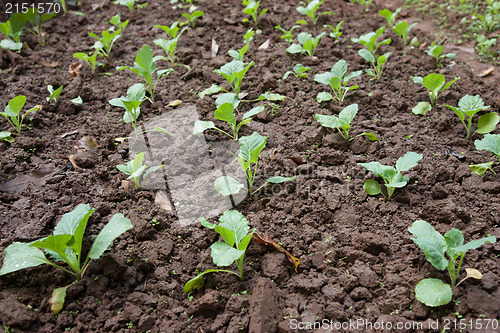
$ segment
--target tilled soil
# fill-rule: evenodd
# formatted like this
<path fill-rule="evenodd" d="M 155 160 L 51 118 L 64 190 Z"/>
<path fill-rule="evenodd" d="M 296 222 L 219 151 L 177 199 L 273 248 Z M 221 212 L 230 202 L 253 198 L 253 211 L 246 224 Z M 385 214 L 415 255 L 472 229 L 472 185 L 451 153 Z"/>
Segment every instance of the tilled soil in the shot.
<path fill-rule="evenodd" d="M 132 65 L 137 50 L 144 44 L 152 45 L 156 55 L 164 53 L 151 42 L 166 35 L 153 25 L 169 25 L 187 9 L 173 8 L 168 1 L 151 0 L 148 6 L 133 12 L 105 0 L 101 3 L 84 3 L 72 9 L 86 13 L 83 17 L 70 13 L 45 23 L 43 40 L 28 35 L 24 38 L 30 48 L 19 55 L 0 50 L 1 106 L 17 95 L 27 95 L 27 105 L 44 104 L 13 144 L 0 143 L 2 181 L 40 169 L 56 173 L 23 187 L 1 186 L 0 252 L 14 241 L 31 241 L 50 234 L 62 215 L 84 202 L 96 209 L 89 221 L 88 232 L 94 236 L 115 212 L 131 218 L 134 228 L 120 237 L 102 259 L 92 262 L 84 278 L 69 288 L 64 310 L 55 317 L 50 314 L 49 298 L 53 289 L 72 283 L 70 276 L 43 265 L 0 278 L 0 318 L 4 331 L 19 332 L 253 332 L 342 331 L 334 324 L 345 322 L 370 323 L 375 326 L 349 326 L 344 332 L 383 332 L 381 323 L 407 323 L 405 329 L 391 329 L 398 332 L 459 332 L 459 321 L 500 318 L 499 260 L 500 244 L 488 244 L 467 253 L 463 266 L 479 269 L 484 275 L 482 281 L 467 280 L 454 290 L 454 300 L 446 306 L 432 309 L 415 300 L 414 287 L 423 277 L 449 278 L 431 266 L 411 239 L 407 228 L 417 219 L 426 220 L 444 234 L 452 228 L 463 230 L 466 241 L 490 234 L 500 237 L 500 163 L 482 177 L 472 174 L 468 165 L 495 160 L 491 153 L 474 149 L 474 140 L 483 137 L 477 134 L 468 140 L 462 123 L 445 104 L 455 105 L 461 96 L 480 94 L 492 111 L 500 111 L 497 66 L 493 76 L 480 77 L 467 64 L 446 62 L 442 69 L 420 49 L 408 49 L 390 30 L 384 33 L 394 41 L 380 50 L 393 53 L 381 79 L 373 82 L 365 73 L 352 81 L 360 86 L 341 103 L 317 104 L 316 95 L 327 88 L 313 81 L 313 75 L 327 71 L 340 59 L 346 59 L 350 71 L 370 68 L 357 53 L 360 46 L 349 39 L 374 30 L 387 23 L 376 13 L 388 5 L 380 2 L 368 13 L 362 6 L 342 1 L 327 1 L 321 9 L 336 13 L 296 30 L 319 34 L 323 25 L 343 22 L 341 39 L 322 38 L 314 58 L 288 54 L 275 24 L 288 28 L 303 18 L 289 1 L 263 1 L 261 8 L 270 8 L 259 24 L 262 33 L 255 36 L 247 56 L 256 63 L 246 75 L 242 89 L 250 100 L 267 91 L 283 94 L 287 99 L 268 107 L 241 131 L 244 136 L 256 131 L 269 137 L 259 167 L 262 173 L 256 183 L 272 175 L 296 176 L 295 182 L 267 188 L 234 207 L 247 217 L 251 226 L 271 237 L 301 261 L 296 273 L 284 254 L 252 242 L 246 256 L 244 282 L 228 274 L 208 275 L 204 289 L 186 295 L 182 286 L 200 271 L 214 267 L 209 246 L 218 239 L 214 231 L 197 224 L 185 225 L 179 221 L 195 207 L 174 205 L 169 212 L 155 203 L 158 189 L 125 191 L 121 186 L 125 177 L 115 167 L 129 160 L 129 142 L 114 140 L 128 136 L 132 127 L 122 122 L 123 111 L 108 104 L 108 100 L 125 94 L 128 87 L 140 81 L 133 73 L 115 70 L 115 66 Z M 200 118 L 222 124 L 213 118 L 214 100 L 208 96 L 201 100 L 196 94 L 213 84 L 227 84 L 214 70 L 231 60 L 226 51 L 241 48 L 248 23 L 244 23 L 240 0 L 199 3 L 206 15 L 181 37 L 176 56 L 192 69 L 178 68 L 158 84 L 155 103 L 142 103 L 142 122 L 195 106 Z M 407 172 L 411 182 L 390 200 L 368 196 L 363 189 L 364 180 L 374 177 L 357 163 L 377 161 L 390 166 L 408 150 L 424 155 L 418 166 Z M 71 78 L 67 70 L 74 52 L 89 52 L 94 42 L 87 34 L 107 29 L 109 19 L 118 12 L 131 22 L 96 75 L 84 64 L 79 75 Z M 428 98 L 424 88 L 413 83 L 410 76 L 424 76 L 432 72 L 442 73 L 448 80 L 461 77 L 424 117 L 412 115 L 411 107 Z M 350 132 L 353 141 L 345 142 L 333 130 L 322 128 L 314 119 L 315 113 L 334 114 L 354 102 L 360 106 Z M 308 78 L 281 77 L 297 63 L 312 67 Z M 45 101 L 47 85 L 64 86 L 60 101 L 54 105 Z M 87 135 L 99 144 L 96 149 L 76 151 L 75 143 Z M 434 38 L 418 26 L 410 35 L 430 44 Z M 331 326 L 309 330 L 305 323 L 332 321 Z M 208 131 L 205 137 L 211 145 L 226 138 Z M 418 14 L 405 8 L 401 16 L 414 21 Z M 68 101 L 80 95 L 85 104 L 79 108 Z M 374 132 L 382 141 L 369 141 L 363 132 Z M 474 330 L 469 326 L 460 332 L 494 332 L 493 328 Z M 206 163 L 191 150 L 187 160 Z M 175 152 L 163 151 L 162 160 L 167 163 Z M 239 112 L 245 112 L 259 103 L 245 103 Z M 176 109 L 167 105 L 175 99 L 184 103 Z M 212 40 L 219 45 L 218 55 L 212 56 Z M 444 152 L 448 149 L 466 157 L 460 159 Z M 73 154 L 78 170 L 65 158 Z M 0 126 L 5 131 L 9 126 L 2 118 Z M 269 39 L 269 48 L 257 48 Z M 158 62 L 160 69 L 170 66 L 165 62 Z"/>

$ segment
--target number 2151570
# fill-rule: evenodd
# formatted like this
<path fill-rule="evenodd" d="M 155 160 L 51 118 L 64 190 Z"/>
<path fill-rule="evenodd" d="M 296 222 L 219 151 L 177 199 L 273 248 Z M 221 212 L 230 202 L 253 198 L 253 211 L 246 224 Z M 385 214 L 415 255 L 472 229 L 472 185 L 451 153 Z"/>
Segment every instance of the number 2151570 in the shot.
<path fill-rule="evenodd" d="M 61 12 L 61 3 L 52 3 L 50 2 L 33 4 L 35 3 L 26 3 L 20 2 L 22 3 L 7 3 L 5 9 L 5 14 L 22 13 L 27 13 L 28 11 L 35 12 L 35 8 L 38 14 L 50 13 L 54 13 L 53 12 L 57 13 Z"/>

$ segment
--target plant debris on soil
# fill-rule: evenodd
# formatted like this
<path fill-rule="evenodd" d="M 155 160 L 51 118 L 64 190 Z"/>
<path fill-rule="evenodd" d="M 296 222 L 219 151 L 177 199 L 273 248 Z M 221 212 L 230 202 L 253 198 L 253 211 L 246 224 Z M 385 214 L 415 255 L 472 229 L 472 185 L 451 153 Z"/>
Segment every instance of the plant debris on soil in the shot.
<path fill-rule="evenodd" d="M 22 39 L 27 45 L 20 54 L 0 49 L 0 108 L 17 95 L 27 96 L 26 108 L 41 104 L 43 109 L 30 113 L 20 136 L 12 143 L 0 140 L 0 253 L 14 241 L 28 242 L 51 234 L 59 218 L 83 202 L 96 210 L 88 221 L 88 232 L 95 236 L 116 212 L 132 220 L 133 228 L 119 237 L 102 259 L 91 262 L 84 278 L 68 288 L 64 309 L 56 316 L 51 315 L 49 299 L 54 288 L 72 283 L 71 276 L 46 265 L 0 277 L 0 332 L 337 332 L 386 332 L 364 326 L 353 329 L 308 329 L 305 323 L 329 322 L 410 323 L 393 332 L 464 332 L 496 332 L 498 327 L 479 331 L 474 320 L 500 319 L 500 242 L 467 252 L 463 266 L 481 271 L 483 280 L 468 279 L 453 290 L 453 302 L 433 309 L 415 299 L 414 286 L 426 276 L 446 280 L 447 275 L 429 264 L 407 230 L 419 218 L 432 224 L 442 235 L 453 227 L 462 231 L 467 241 L 491 235 L 500 236 L 500 165 L 498 161 L 482 176 L 472 174 L 469 165 L 497 160 L 489 151 L 477 151 L 473 142 L 483 136 L 476 133 L 467 141 L 465 128 L 447 104 L 455 106 L 463 95 L 480 95 L 490 111 L 500 111 L 500 68 L 496 65 L 489 75 L 477 75 L 492 65 L 462 63 L 471 57 L 457 49 L 455 61 L 445 60 L 442 68 L 420 48 L 407 46 L 388 28 L 383 37 L 392 39 L 391 45 L 381 45 L 381 53 L 392 52 L 381 78 L 375 82 L 364 71 L 371 66 L 357 54 L 361 45 L 350 40 L 388 24 L 378 13 L 378 9 L 403 7 L 399 1 L 379 1 L 368 13 L 362 5 L 339 0 L 326 1 L 319 10 L 333 12 L 295 30 L 320 35 L 325 23 L 334 26 L 343 21 L 340 38 L 322 37 L 313 57 L 285 52 L 288 45 L 275 25 L 288 29 L 305 17 L 297 12 L 294 0 L 262 1 L 260 8 L 269 8 L 257 24 L 262 33 L 254 35 L 244 61 L 256 63 L 246 74 L 242 89 L 249 101 L 268 91 L 286 96 L 285 101 L 258 102 L 267 108 L 240 130 L 242 137 L 256 131 L 268 137 L 259 165 L 259 182 L 276 175 L 296 178 L 292 182 L 270 185 L 235 206 L 266 239 L 262 242 L 251 242 L 245 257 L 243 282 L 231 274 L 207 274 L 204 288 L 185 295 L 183 285 L 202 271 L 214 267 L 209 248 L 219 235 L 197 223 L 186 226 L 178 221 L 193 207 L 180 207 L 170 200 L 166 189 L 136 190 L 115 167 L 128 161 L 132 126 L 123 122 L 123 110 L 109 105 L 108 100 L 125 95 L 128 88 L 140 80 L 133 72 L 116 70 L 116 66 L 132 66 L 138 49 L 149 44 L 157 55 L 166 55 L 153 41 L 166 35 L 154 25 L 170 25 L 189 9 L 163 0 L 148 0 L 148 6 L 132 11 L 106 0 L 98 3 L 82 1 L 69 12 L 45 22 L 42 37 L 26 34 Z M 243 47 L 243 36 L 254 22 L 245 22 L 241 0 L 197 2 L 196 6 L 205 13 L 180 37 L 176 55 L 181 66 L 158 82 L 154 103 L 143 101 L 139 123 L 194 105 L 200 118 L 224 126 L 213 117 L 214 99 L 208 95 L 201 99 L 197 94 L 215 83 L 230 88 L 215 70 L 231 60 L 226 51 Z M 409 151 L 423 155 L 417 166 L 404 173 L 410 179 L 407 186 L 396 190 L 391 200 L 365 193 L 363 183 L 374 176 L 357 163 L 376 161 L 388 166 Z M 110 55 L 93 75 L 87 63 L 80 67 L 72 54 L 90 51 L 95 41 L 87 34 L 106 30 L 114 14 L 131 21 L 113 47 Z M 315 97 L 327 87 L 314 81 L 314 75 L 326 72 L 340 59 L 346 60 L 349 71 L 364 70 L 362 75 L 349 82 L 360 87 L 348 93 L 343 102 L 317 102 Z M 428 100 L 428 92 L 410 77 L 441 73 L 448 81 L 460 77 L 424 116 L 413 115 L 412 108 L 419 102 Z M 345 141 L 335 130 L 322 127 L 314 118 L 315 114 L 335 115 L 354 102 L 359 109 L 348 134 L 353 141 Z M 422 22 L 409 34 L 430 45 L 435 38 Z M 306 79 L 292 75 L 281 77 L 298 63 L 311 68 Z M 57 103 L 46 101 L 48 85 L 64 87 Z M 409 21 L 424 21 L 417 11 L 404 7 L 400 15 Z M 205 134 L 208 143 L 229 139 L 208 130 Z M 256 103 L 242 103 L 240 113 L 250 110 Z M 5 119 L 0 119 L 0 129 L 12 131 Z M 170 63 L 159 61 L 157 68 L 171 68 Z M 80 95 L 83 106 L 69 102 Z M 364 133 L 374 133 L 379 140 L 371 141 Z M 1 23 L 9 18 L 0 12 Z M 460 321 L 470 325 L 460 330 Z M 87 252 L 92 243 L 84 243 Z M 168 151 L 162 160 L 169 161 Z"/>

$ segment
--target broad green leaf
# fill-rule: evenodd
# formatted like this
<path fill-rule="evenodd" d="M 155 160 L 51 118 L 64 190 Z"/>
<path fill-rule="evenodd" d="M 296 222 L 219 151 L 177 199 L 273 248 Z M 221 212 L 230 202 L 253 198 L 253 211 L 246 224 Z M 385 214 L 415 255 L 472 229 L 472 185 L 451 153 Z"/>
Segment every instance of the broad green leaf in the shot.
<path fill-rule="evenodd" d="M 6 49 L 14 51 L 18 51 L 22 49 L 23 45 L 24 44 L 20 42 L 16 42 L 10 39 L 4 39 L 0 41 L 0 48 Z"/>
<path fill-rule="evenodd" d="M 185 284 L 184 289 L 183 289 L 185 293 L 188 293 L 197 289 L 202 289 L 205 283 L 205 282 L 203 278 L 204 275 L 209 273 L 216 272 L 220 272 L 220 270 L 216 269 L 208 269 L 195 277 L 191 279 Z"/>
<path fill-rule="evenodd" d="M 381 189 L 380 185 L 377 181 L 372 179 L 367 179 L 369 180 L 366 180 L 363 186 L 363 189 L 370 195 L 376 195 L 381 193 Z"/>
<path fill-rule="evenodd" d="M 418 163 L 423 157 L 423 156 L 417 153 L 413 152 L 407 152 L 406 154 L 398 159 L 396 163 L 396 170 L 399 172 L 407 171 L 416 166 Z"/>
<path fill-rule="evenodd" d="M 226 93 L 222 94 L 215 100 L 216 108 L 218 108 L 223 104 L 228 103 L 232 104 L 234 109 L 238 108 L 239 104 L 240 106 L 240 101 L 235 93 Z"/>
<path fill-rule="evenodd" d="M 456 260 L 457 256 L 460 254 L 453 250 L 453 248 L 463 245 L 464 241 L 463 233 L 460 230 L 456 229 L 452 229 L 444 235 L 445 241 L 447 245 L 447 249 L 446 251 L 450 257 L 452 261 Z"/>
<path fill-rule="evenodd" d="M 132 161 L 132 169 L 134 172 L 140 169 L 143 165 L 144 156 L 144 152 L 140 152 L 142 153 L 137 154 Z"/>
<path fill-rule="evenodd" d="M 202 134 L 205 130 L 210 129 L 214 129 L 216 128 L 215 124 L 211 121 L 199 121 L 199 120 L 195 122 L 193 130 L 193 135 L 197 135 Z"/>
<path fill-rule="evenodd" d="M 360 49 L 358 52 L 359 55 L 365 60 L 371 63 L 373 63 L 375 62 L 375 58 L 371 52 L 366 49 Z"/>
<path fill-rule="evenodd" d="M 346 75 L 342 81 L 344 84 L 346 83 L 353 78 L 354 78 L 362 74 L 362 71 L 360 70 L 358 71 L 352 72 Z M 353 89 L 357 89 L 359 87 L 357 86 L 352 86 L 354 87 L 350 87 L 349 90 Z M 331 80 L 330 83 L 331 85 Z"/>
<path fill-rule="evenodd" d="M 445 83 L 445 77 L 440 74 L 432 73 L 423 78 L 423 83 L 424 87 L 433 92 L 438 92 Z"/>
<path fill-rule="evenodd" d="M 301 53 L 303 49 L 303 47 L 301 45 L 297 44 L 292 44 L 285 50 L 289 53 L 295 54 L 297 53 Z"/>
<path fill-rule="evenodd" d="M 4 254 L 4 259 L 2 268 L 0 270 L 0 275 L 4 275 L 13 272 L 26 268 L 31 267 L 35 267 L 39 265 L 44 264 L 48 262 L 43 252 L 37 248 L 29 246 L 29 243 L 14 242 L 5 249 Z"/>
<path fill-rule="evenodd" d="M 337 116 L 333 115 L 325 115 L 317 114 L 316 113 L 315 118 L 323 127 L 334 128 L 338 128 L 342 125 L 341 124 Z"/>
<path fill-rule="evenodd" d="M 215 181 L 215 187 L 218 192 L 222 195 L 225 196 L 234 195 L 238 193 L 245 186 L 231 176 L 223 176 L 218 178 Z"/>
<path fill-rule="evenodd" d="M 243 158 L 250 163 L 257 163 L 259 155 L 265 146 L 267 137 L 265 137 L 256 132 L 255 131 L 252 135 L 248 136 L 241 137 L 239 140 L 240 147 L 238 153 L 238 157 Z"/>
<path fill-rule="evenodd" d="M 229 245 L 224 242 L 216 242 L 211 245 L 211 256 L 214 263 L 218 266 L 229 266 L 241 257 L 245 252 L 245 251 L 237 249 Z"/>
<path fill-rule="evenodd" d="M 143 165 L 136 169 L 134 167 L 133 172 L 130 176 L 126 179 L 132 179 L 140 177 L 143 174 L 147 167 L 146 165 Z"/>
<path fill-rule="evenodd" d="M 430 103 L 426 102 L 420 102 L 413 108 L 412 109 L 412 113 L 416 114 L 417 115 L 425 115 L 427 112 L 432 110 L 432 107 Z"/>
<path fill-rule="evenodd" d="M 477 150 L 487 150 L 491 152 L 500 158 L 500 134 L 487 134 L 480 140 L 475 140 L 474 144 Z"/>
<path fill-rule="evenodd" d="M 233 247 L 235 243 L 236 239 L 236 236 L 234 231 L 219 225 L 216 225 L 214 229 L 223 239 L 225 243 L 231 247 Z"/>
<path fill-rule="evenodd" d="M 7 131 L 0 131 L 0 140 L 1 142 L 3 140 L 11 143 L 15 140 L 12 137 L 12 133 Z"/>
<path fill-rule="evenodd" d="M 423 78 L 419 76 L 415 77 L 411 77 L 413 82 L 418 84 L 422 84 L 423 86 Z"/>
<path fill-rule="evenodd" d="M 9 100 L 8 104 L 5 108 L 5 112 L 10 116 L 18 116 L 23 107 L 26 101 L 26 96 L 22 95 L 19 95 Z"/>
<path fill-rule="evenodd" d="M 331 72 L 332 73 L 334 77 L 339 77 L 337 78 L 343 79 L 347 73 L 347 64 L 345 60 L 342 59 L 333 65 Z"/>
<path fill-rule="evenodd" d="M 324 73 L 315 75 L 314 80 L 319 83 L 323 84 L 330 85 L 330 80 L 335 76 L 330 72 L 326 72 Z"/>
<path fill-rule="evenodd" d="M 375 162 L 363 163 L 358 163 L 358 165 L 362 166 L 369 171 L 371 171 L 375 176 L 380 177 L 381 175 L 381 169 L 383 165 L 381 163 L 374 161 Z"/>
<path fill-rule="evenodd" d="M 158 166 L 153 166 L 147 169 L 145 173 L 144 174 L 143 179 L 146 180 L 150 174 L 151 174 L 155 172 L 161 168 L 162 168 L 166 165 L 156 165 Z"/>
<path fill-rule="evenodd" d="M 63 258 L 66 254 L 66 250 L 68 242 L 72 239 L 72 235 L 68 234 L 61 234 L 57 235 L 50 235 L 46 237 L 31 243 L 30 246 L 40 248 L 54 252 Z"/>
<path fill-rule="evenodd" d="M 255 229 L 253 229 L 251 233 L 243 237 L 242 239 L 238 245 L 238 250 L 240 250 L 244 251 L 247 249 L 248 245 L 252 239 L 252 236 L 255 231 Z"/>
<path fill-rule="evenodd" d="M 339 118 L 341 125 L 345 126 L 346 125 L 350 125 L 350 124 L 356 115 L 358 110 L 358 104 L 351 104 L 343 109 L 339 114 Z"/>
<path fill-rule="evenodd" d="M 476 132 L 482 134 L 489 133 L 495 130 L 496 127 L 500 120 L 500 116 L 495 112 L 490 112 L 492 113 L 485 114 L 480 117 L 478 121 L 478 124 Z"/>
<path fill-rule="evenodd" d="M 392 182 L 397 173 L 397 171 L 394 167 L 390 166 L 380 165 L 380 175 L 384 180 L 386 183 L 391 182 Z"/>
<path fill-rule="evenodd" d="M 249 119 L 255 115 L 265 110 L 265 107 L 261 105 L 253 108 L 244 114 L 242 117 L 243 120 Z"/>
<path fill-rule="evenodd" d="M 153 73 L 156 69 L 156 67 L 153 60 L 153 51 L 149 45 L 144 45 L 138 52 L 135 58 L 135 62 L 134 66 L 141 70 L 144 74 L 149 73 L 149 74 Z"/>
<path fill-rule="evenodd" d="M 289 181 L 291 181 L 295 180 L 295 177 L 291 177 L 273 176 L 275 177 L 270 177 L 267 181 L 268 183 L 272 183 L 277 184 Z"/>
<path fill-rule="evenodd" d="M 203 226 L 210 229 L 216 229 L 214 228 L 218 225 L 214 224 L 213 224 L 209 222 L 204 218 L 200 218 L 198 219 Z"/>
<path fill-rule="evenodd" d="M 52 315 L 57 315 L 63 308 L 66 295 L 66 291 L 69 286 L 58 288 L 57 288 L 53 291 L 52 296 L 49 302 L 51 306 L 51 311 Z"/>
<path fill-rule="evenodd" d="M 91 208 L 89 204 L 80 204 L 72 211 L 63 215 L 60 221 L 56 226 L 53 234 L 54 236 L 64 234 L 68 234 L 74 237 L 66 244 L 69 246 L 80 256 L 81 254 L 81 247 L 84 233 L 86 228 L 87 222 L 90 216 L 95 210 Z"/>
<path fill-rule="evenodd" d="M 243 62 L 238 60 L 234 60 L 222 66 L 219 70 L 215 70 L 214 72 L 222 75 L 224 74 L 228 75 L 232 77 L 236 74 L 244 70 L 245 66 Z"/>
<path fill-rule="evenodd" d="M 257 98 L 260 100 L 277 101 L 281 101 L 286 99 L 286 96 L 281 95 L 277 93 L 273 93 L 267 92 L 262 94 Z"/>
<path fill-rule="evenodd" d="M 461 110 L 461 111 L 465 112 L 466 111 L 477 111 L 484 110 L 489 108 L 489 106 L 485 106 L 483 101 L 479 94 L 478 95 L 472 96 L 467 94 L 461 98 L 460 99 L 458 105 Z"/>
<path fill-rule="evenodd" d="M 496 237 L 494 236 L 490 236 L 479 239 L 471 241 L 463 245 L 456 247 L 453 248 L 453 250 L 458 252 L 460 253 L 464 253 L 472 249 L 476 249 L 480 247 L 485 243 L 487 242 L 494 243 L 496 242 Z"/>
<path fill-rule="evenodd" d="M 418 300 L 428 306 L 435 307 L 445 305 L 451 301 L 452 297 L 452 291 L 451 286 L 445 283 L 438 279 L 432 278 L 422 279 L 416 286 L 415 289 L 415 295 Z"/>
<path fill-rule="evenodd" d="M 137 83 L 128 88 L 127 93 L 127 98 L 131 101 L 141 101 L 145 99 L 145 94 L 146 94 L 144 85 L 141 83 Z"/>
<path fill-rule="evenodd" d="M 88 254 L 88 258 L 94 259 L 98 259 L 112 243 L 116 238 L 126 231 L 132 228 L 132 224 L 130 220 L 120 213 L 118 213 L 113 215 L 111 219 L 104 227 L 97 236 L 92 245 L 90 249 Z"/>
<path fill-rule="evenodd" d="M 471 169 L 471 173 L 476 174 L 480 176 L 483 176 L 487 169 L 488 170 L 494 171 L 492 169 L 494 162 L 488 162 L 486 163 L 477 164 L 473 165 L 469 165 L 470 169 Z"/>
<path fill-rule="evenodd" d="M 363 132 L 363 133 L 356 135 L 359 136 L 363 136 L 363 135 L 367 136 L 367 138 L 371 141 L 376 141 L 380 142 L 380 139 L 374 134 L 370 132 Z"/>
<path fill-rule="evenodd" d="M 223 88 L 217 85 L 213 84 L 212 83 L 211 87 L 204 90 L 198 94 L 201 99 L 202 99 L 207 95 L 211 95 L 220 92 L 222 89 Z"/>
<path fill-rule="evenodd" d="M 219 219 L 220 224 L 218 225 L 232 231 L 234 232 L 236 245 L 238 245 L 241 241 L 247 234 L 249 230 L 248 222 L 244 215 L 237 211 L 233 210 L 229 210 L 224 213 Z"/>
<path fill-rule="evenodd" d="M 310 33 L 306 32 L 302 32 L 297 35 L 297 39 L 299 42 L 300 43 L 304 45 L 306 42 L 310 41 L 313 37 Z"/>
<path fill-rule="evenodd" d="M 234 108 L 233 104 L 229 103 L 224 103 L 217 108 L 214 113 L 214 118 L 220 120 L 221 120 L 229 124 L 230 124 L 231 128 L 233 127 L 236 121 L 236 119 L 234 113 Z"/>
<path fill-rule="evenodd" d="M 420 248 L 424 253 L 427 260 L 435 267 L 439 270 L 443 270 L 447 267 L 448 263 L 444 255 L 447 245 L 444 237 L 440 234 L 428 223 L 422 220 L 416 220 L 408 230 L 417 238 L 411 238 Z"/>
<path fill-rule="evenodd" d="M 327 92 L 321 92 L 317 95 L 316 99 L 318 103 L 322 103 L 323 102 L 332 100 L 333 98 L 332 94 Z"/>

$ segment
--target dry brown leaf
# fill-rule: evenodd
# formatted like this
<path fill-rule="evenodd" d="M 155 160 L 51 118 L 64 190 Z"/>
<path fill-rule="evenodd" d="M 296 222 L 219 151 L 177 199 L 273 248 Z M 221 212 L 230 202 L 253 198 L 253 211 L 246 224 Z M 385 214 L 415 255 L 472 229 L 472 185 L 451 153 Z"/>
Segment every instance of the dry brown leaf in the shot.
<path fill-rule="evenodd" d="M 216 57 L 219 49 L 219 46 L 214 39 L 212 39 L 211 56 L 212 58 Z"/>
<path fill-rule="evenodd" d="M 479 73 L 478 74 L 479 77 L 483 77 L 489 75 L 493 73 L 495 68 L 496 67 L 492 66 L 484 70 Z"/>
<path fill-rule="evenodd" d="M 76 76 L 80 76 L 80 71 L 83 65 L 82 64 L 78 62 L 73 62 L 75 63 L 70 64 L 68 69 L 68 73 L 71 75 L 71 79 Z"/>
<path fill-rule="evenodd" d="M 467 278 L 472 278 L 480 280 L 482 279 L 482 273 L 475 269 L 469 268 L 465 268 L 467 276 Z"/>
<path fill-rule="evenodd" d="M 53 68 L 57 66 L 58 66 L 59 62 L 60 61 L 52 62 L 54 63 L 46 62 L 48 61 L 42 59 L 41 63 L 42 63 L 43 66 Z"/>
<path fill-rule="evenodd" d="M 267 40 L 257 48 L 260 50 L 264 50 L 268 49 L 268 48 L 270 44 L 270 39 L 267 39 Z"/>
<path fill-rule="evenodd" d="M 44 168 L 35 170 L 27 174 L 22 174 L 17 176 L 17 177 L 2 184 L 0 184 L 0 191 L 11 193 L 17 193 L 22 191 L 26 188 L 27 184 L 31 183 L 37 186 L 43 186 L 47 180 L 60 171 L 54 168 Z"/>
<path fill-rule="evenodd" d="M 65 133 L 60 136 L 62 138 L 64 138 L 71 135 L 78 134 L 79 131 L 77 130 L 76 130 L 69 132 Z"/>
<path fill-rule="evenodd" d="M 123 191 L 128 191 L 130 187 L 131 182 L 127 180 L 122 180 L 121 183 L 121 187 L 125 190 Z"/>
<path fill-rule="evenodd" d="M 167 192 L 163 190 L 159 190 L 156 194 L 155 199 L 155 204 L 157 205 L 168 213 L 172 215 L 173 211 L 173 208 Z"/>
<path fill-rule="evenodd" d="M 77 164 L 75 160 L 75 158 L 73 154 L 70 155 L 65 157 L 63 155 L 63 158 L 67 158 L 70 162 L 76 171 L 77 170 L 81 168 L 77 165 Z"/>
<path fill-rule="evenodd" d="M 82 149 L 89 150 L 97 147 L 99 145 L 90 137 L 87 136 L 83 137 L 77 141 L 74 147 L 77 149 Z"/>
<path fill-rule="evenodd" d="M 277 250 L 285 254 L 290 262 L 294 265 L 295 272 L 297 272 L 297 268 L 300 263 L 300 259 L 297 258 L 293 256 L 286 250 L 280 245 L 273 240 L 273 239 L 268 236 L 258 232 L 256 230 L 252 236 L 252 240 L 256 241 L 258 243 L 266 245 L 275 247 Z"/>

